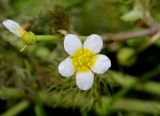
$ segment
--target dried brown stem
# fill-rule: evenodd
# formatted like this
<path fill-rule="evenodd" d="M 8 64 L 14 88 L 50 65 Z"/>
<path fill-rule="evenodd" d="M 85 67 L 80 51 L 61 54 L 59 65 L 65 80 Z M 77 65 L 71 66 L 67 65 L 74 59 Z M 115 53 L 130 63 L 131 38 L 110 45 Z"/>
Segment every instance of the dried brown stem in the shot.
<path fill-rule="evenodd" d="M 142 20 L 144 24 L 149 28 L 147 29 L 146 29 L 135 31 L 124 32 L 109 34 L 111 33 L 107 33 L 103 35 L 102 36 L 105 42 L 106 41 L 122 41 L 130 39 L 134 39 L 140 37 L 153 35 L 160 31 L 160 23 L 153 19 L 153 18 L 150 13 L 150 11 L 145 11 L 144 14 L 144 19 Z"/>
<path fill-rule="evenodd" d="M 152 28 L 137 31 L 127 32 L 114 33 L 110 34 L 112 33 L 107 33 L 103 35 L 102 36 L 105 42 L 106 41 L 122 41 L 130 39 L 134 39 L 140 37 L 151 35 L 153 35 L 159 31 L 160 29 L 160 27 L 150 27 Z"/>

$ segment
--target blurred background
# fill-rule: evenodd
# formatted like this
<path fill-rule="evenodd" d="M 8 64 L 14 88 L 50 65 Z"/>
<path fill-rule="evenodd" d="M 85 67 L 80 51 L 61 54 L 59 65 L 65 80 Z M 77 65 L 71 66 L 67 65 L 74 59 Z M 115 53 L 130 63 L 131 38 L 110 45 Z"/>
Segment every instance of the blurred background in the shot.
<path fill-rule="evenodd" d="M 160 39 L 160 1 L 158 0 L 25 0 L 0 0 L 0 22 L 6 19 L 11 19 L 19 23 L 25 30 L 34 32 L 39 37 L 48 37 L 44 35 L 55 35 L 59 38 L 54 41 L 42 41 L 32 45 L 22 52 L 18 51 L 23 47 L 24 42 L 8 31 L 1 23 L 0 26 L 0 115 L 5 116 L 57 116 L 61 115 L 78 116 L 160 116 Z M 109 57 L 112 63 L 111 69 L 102 75 L 95 75 L 94 86 L 88 91 L 82 91 L 78 89 L 75 83 L 75 77 L 67 78 L 67 79 L 59 75 L 57 68 L 59 63 L 68 56 L 65 52 L 63 46 L 63 36 L 58 31 L 62 29 L 80 36 L 87 36 L 94 33 L 101 35 L 104 41 L 104 46 L 101 52 Z"/>

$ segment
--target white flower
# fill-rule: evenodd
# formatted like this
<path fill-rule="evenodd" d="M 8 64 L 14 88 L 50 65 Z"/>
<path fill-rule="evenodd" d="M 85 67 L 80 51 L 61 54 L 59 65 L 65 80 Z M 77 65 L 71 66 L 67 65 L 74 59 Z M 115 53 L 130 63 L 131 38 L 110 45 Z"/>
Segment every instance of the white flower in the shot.
<path fill-rule="evenodd" d="M 12 20 L 8 19 L 5 20 L 1 23 L 11 32 L 16 35 L 20 37 L 23 37 L 26 33 L 26 31 L 16 22 Z"/>
<path fill-rule="evenodd" d="M 78 87 L 82 90 L 87 90 L 91 88 L 94 80 L 94 73 L 101 74 L 105 73 L 111 66 L 111 62 L 109 58 L 107 56 L 100 54 L 98 54 L 102 48 L 103 46 L 103 42 L 100 36 L 93 34 L 89 36 L 88 36 L 83 45 L 82 44 L 79 38 L 75 35 L 71 34 L 67 34 L 64 39 L 64 48 L 65 50 L 70 56 L 60 63 L 58 68 L 59 72 L 62 76 L 69 77 L 73 75 L 76 71 L 76 83 Z"/>

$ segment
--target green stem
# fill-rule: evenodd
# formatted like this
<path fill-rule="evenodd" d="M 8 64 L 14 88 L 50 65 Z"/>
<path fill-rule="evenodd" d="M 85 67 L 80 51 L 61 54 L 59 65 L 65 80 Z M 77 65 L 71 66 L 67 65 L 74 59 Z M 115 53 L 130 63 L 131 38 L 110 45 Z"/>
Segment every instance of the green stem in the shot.
<path fill-rule="evenodd" d="M 119 72 L 113 71 L 109 71 L 108 74 L 109 72 L 111 76 L 112 74 L 112 78 L 119 84 L 123 87 L 127 87 L 129 86 L 134 82 L 138 80 L 138 77 L 131 76 L 126 74 L 123 74 Z M 155 82 L 149 81 L 148 82 L 144 82 L 142 85 L 142 83 L 138 84 L 133 88 L 136 90 L 146 92 L 152 94 L 160 96 L 160 84 Z"/>
<path fill-rule="evenodd" d="M 45 114 L 42 101 L 39 96 L 38 92 L 35 92 L 34 96 L 33 100 L 34 98 L 35 104 L 34 108 L 36 116 L 46 116 L 46 114 Z"/>
<path fill-rule="evenodd" d="M 56 42 L 62 40 L 63 40 L 64 37 L 63 37 L 59 35 L 36 35 L 36 41 L 38 42 L 47 41 L 45 42 L 49 41 L 53 41 Z M 82 41 L 84 41 L 86 38 L 86 36 L 79 36 Z"/>
<path fill-rule="evenodd" d="M 112 110 L 117 110 L 115 111 L 119 110 L 118 111 L 120 110 L 125 111 L 123 110 L 127 111 L 138 112 L 145 113 L 158 114 L 156 115 L 160 114 L 160 102 L 156 101 L 149 101 L 134 99 L 120 99 L 116 102 L 115 103 L 112 108 Z M 109 102 L 110 102 L 111 99 L 106 97 L 102 98 L 102 104 L 101 106 L 103 107 L 96 107 L 96 112 L 99 113 L 97 114 L 101 116 L 105 115 L 106 116 L 102 110 L 103 108 L 105 111 L 105 105 Z"/>
<path fill-rule="evenodd" d="M 103 111 L 105 116 L 106 115 L 108 114 L 108 115 L 112 112 L 112 108 L 115 102 L 116 103 L 119 99 L 119 98 L 123 97 L 126 93 L 139 84 L 155 76 L 156 74 L 157 76 L 160 72 L 160 65 L 158 65 L 155 69 L 149 72 L 148 72 L 145 74 L 140 78 L 134 81 L 128 86 L 123 87 L 120 91 L 115 94 L 112 98 L 105 106 L 105 110 Z"/>
<path fill-rule="evenodd" d="M 28 100 L 24 100 L 22 101 L 7 111 L 0 116 L 14 116 L 18 114 L 28 107 L 29 107 L 30 104 Z"/>
<path fill-rule="evenodd" d="M 46 41 L 58 41 L 62 40 L 62 37 L 58 35 L 36 35 L 37 38 L 36 39 L 37 42 Z"/>
<path fill-rule="evenodd" d="M 1 87 L 0 90 L 0 98 L 5 99 L 17 99 L 23 97 L 23 94 L 19 91 L 18 90 L 13 88 Z"/>

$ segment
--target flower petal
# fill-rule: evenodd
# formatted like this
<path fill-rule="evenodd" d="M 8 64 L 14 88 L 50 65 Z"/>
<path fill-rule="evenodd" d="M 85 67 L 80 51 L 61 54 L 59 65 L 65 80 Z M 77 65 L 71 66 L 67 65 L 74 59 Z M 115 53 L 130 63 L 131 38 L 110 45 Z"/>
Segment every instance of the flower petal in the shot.
<path fill-rule="evenodd" d="M 16 22 L 12 20 L 8 19 L 6 21 L 5 19 L 2 23 L 9 31 L 18 36 L 20 36 L 20 30 L 24 30 L 25 29 L 21 29 L 23 28 Z"/>
<path fill-rule="evenodd" d="M 73 34 L 67 34 L 64 39 L 64 47 L 66 52 L 71 55 L 74 54 L 75 51 L 81 48 L 82 48 L 82 44 L 79 38 L 77 38 L 79 37 Z"/>
<path fill-rule="evenodd" d="M 94 53 L 99 53 L 103 46 L 103 42 L 102 39 L 99 35 L 93 34 L 89 36 L 88 36 L 84 43 L 83 47 L 88 49 L 92 51 Z"/>
<path fill-rule="evenodd" d="M 75 71 L 75 69 L 72 63 L 71 57 L 70 59 L 69 57 L 67 58 L 59 64 L 58 68 L 59 72 L 62 76 L 69 77 L 73 75 Z"/>
<path fill-rule="evenodd" d="M 94 79 L 94 75 L 93 75 L 92 71 L 87 71 L 89 72 L 77 72 L 76 77 L 76 82 L 79 89 L 83 90 L 87 90 L 91 88 L 93 84 Z"/>
<path fill-rule="evenodd" d="M 101 54 L 97 56 L 97 59 L 94 65 L 91 69 L 92 71 L 98 74 L 102 74 L 108 70 L 111 66 L 111 62 L 109 58 L 106 56 Z"/>

